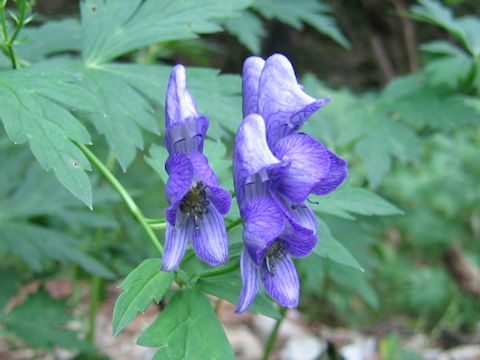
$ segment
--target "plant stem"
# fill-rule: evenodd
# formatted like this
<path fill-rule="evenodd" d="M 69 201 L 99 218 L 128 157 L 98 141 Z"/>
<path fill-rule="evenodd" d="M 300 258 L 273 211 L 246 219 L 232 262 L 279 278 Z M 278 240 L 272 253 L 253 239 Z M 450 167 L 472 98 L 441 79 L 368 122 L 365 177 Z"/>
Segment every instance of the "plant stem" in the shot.
<path fill-rule="evenodd" d="M 13 70 L 18 68 L 18 66 L 15 53 L 13 49 L 13 44 L 24 25 L 25 18 L 26 12 L 26 0 L 20 0 L 18 7 L 18 21 L 15 29 L 11 37 L 8 36 L 7 25 L 5 11 L 6 1 L 3 1 L 0 5 L 0 19 L 2 31 L 5 43 L 4 43 L 7 53 L 7 54 L 11 61 Z"/>
<path fill-rule="evenodd" d="M 149 224 L 150 228 L 154 229 L 155 230 L 162 230 L 166 229 L 167 223 L 165 222 L 161 223 L 151 223 Z"/>
<path fill-rule="evenodd" d="M 198 275 L 198 278 L 204 278 L 213 277 L 221 275 L 232 272 L 238 269 L 240 265 L 240 261 L 236 261 L 229 264 L 210 270 L 207 271 Z"/>
<path fill-rule="evenodd" d="M 226 227 L 226 231 L 228 232 L 235 228 L 237 226 L 242 223 L 242 219 L 240 218 L 232 222 Z"/>
<path fill-rule="evenodd" d="M 268 358 L 274 347 L 278 333 L 280 326 L 283 321 L 285 317 L 285 315 L 288 309 L 284 307 L 282 307 L 279 311 L 282 317 L 278 319 L 274 327 L 271 332 L 263 354 L 262 360 L 268 360 Z"/>
<path fill-rule="evenodd" d="M 89 314 L 89 319 L 88 330 L 86 336 L 86 340 L 94 345 L 95 329 L 95 322 L 99 304 L 100 299 L 101 283 L 101 279 L 98 275 L 93 275 L 91 279 L 90 299 Z"/>
<path fill-rule="evenodd" d="M 150 226 L 147 222 L 143 214 L 133 199 L 125 188 L 121 184 L 108 168 L 96 157 L 94 153 L 89 150 L 85 145 L 79 143 L 75 143 L 78 147 L 92 163 L 102 174 L 119 194 L 124 201 L 130 211 L 140 224 L 155 248 L 162 256 L 163 252 L 163 248 L 160 242 Z"/>

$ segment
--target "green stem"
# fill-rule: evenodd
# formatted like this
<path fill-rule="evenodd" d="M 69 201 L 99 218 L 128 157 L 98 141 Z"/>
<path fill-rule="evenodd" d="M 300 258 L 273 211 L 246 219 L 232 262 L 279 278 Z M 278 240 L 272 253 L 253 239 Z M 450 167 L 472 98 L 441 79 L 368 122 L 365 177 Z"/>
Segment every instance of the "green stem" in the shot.
<path fill-rule="evenodd" d="M 277 320 L 277 321 L 274 327 L 271 332 L 263 354 L 262 360 L 268 360 L 269 356 L 272 351 L 275 344 L 278 333 L 280 326 L 283 321 L 285 317 L 285 315 L 288 309 L 283 307 L 280 310 L 281 318 Z"/>
<path fill-rule="evenodd" d="M 89 323 L 88 330 L 86 336 L 87 341 L 94 344 L 95 330 L 95 322 L 99 304 L 100 299 L 101 283 L 101 279 L 99 276 L 93 275 L 91 281 L 90 299 L 89 316 Z"/>
<path fill-rule="evenodd" d="M 221 275 L 235 271 L 240 267 L 240 261 L 236 261 L 229 264 L 209 270 L 198 275 L 198 278 L 204 278 L 213 277 Z"/>
<path fill-rule="evenodd" d="M 160 254 L 163 254 L 163 248 L 160 242 L 150 226 L 147 222 L 143 214 L 131 196 L 107 167 L 96 157 L 94 153 L 89 150 L 84 144 L 76 143 L 77 146 L 109 182 L 122 198 L 130 211 L 140 224 L 155 248 Z"/>
<path fill-rule="evenodd" d="M 26 0 L 21 0 L 18 6 L 18 22 L 14 31 L 11 37 L 8 36 L 6 17 L 5 11 L 6 1 L 3 1 L 0 5 L 0 19 L 2 31 L 5 42 L 4 44 L 6 49 L 7 54 L 11 61 L 13 69 L 17 69 L 18 65 L 15 53 L 13 49 L 13 44 L 24 25 L 25 18 L 26 12 Z"/>
<path fill-rule="evenodd" d="M 226 228 L 227 233 L 228 232 L 235 228 L 237 226 L 242 223 L 242 219 L 240 218 L 238 219 L 237 219 L 229 224 L 228 225 Z"/>
<path fill-rule="evenodd" d="M 167 223 L 165 222 L 161 223 L 149 223 L 150 228 L 156 230 L 162 230 L 166 229 Z"/>

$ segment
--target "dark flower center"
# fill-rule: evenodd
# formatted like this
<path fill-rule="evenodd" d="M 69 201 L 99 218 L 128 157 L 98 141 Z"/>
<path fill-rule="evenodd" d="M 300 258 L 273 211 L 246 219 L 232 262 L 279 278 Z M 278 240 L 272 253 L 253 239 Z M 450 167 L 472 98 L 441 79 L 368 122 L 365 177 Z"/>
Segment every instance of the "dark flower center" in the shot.
<path fill-rule="evenodd" d="M 198 223 L 209 211 L 208 207 L 210 203 L 208 199 L 207 200 L 206 185 L 200 181 L 193 185 L 187 193 L 183 198 L 179 206 L 180 211 L 192 218 L 194 222 L 195 226 L 195 230 L 198 230 L 200 228 Z"/>
<path fill-rule="evenodd" d="M 264 260 L 265 265 L 269 273 L 273 276 L 276 268 L 276 263 L 277 259 L 283 260 L 287 254 L 285 243 L 278 240 L 275 240 L 269 247 L 265 253 Z"/>

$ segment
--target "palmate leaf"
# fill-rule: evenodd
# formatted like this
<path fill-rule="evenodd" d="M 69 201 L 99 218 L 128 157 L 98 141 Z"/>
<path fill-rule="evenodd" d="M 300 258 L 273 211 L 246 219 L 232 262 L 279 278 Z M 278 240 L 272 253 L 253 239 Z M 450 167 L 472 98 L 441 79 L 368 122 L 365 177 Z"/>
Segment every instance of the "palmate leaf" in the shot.
<path fill-rule="evenodd" d="M 347 48 L 351 45 L 338 28 L 333 17 L 326 14 L 330 9 L 328 6 L 315 0 L 298 0 L 293 2 L 289 0 L 256 0 L 252 7 L 262 15 L 268 19 L 274 18 L 297 29 L 303 29 L 303 23 L 309 24 L 321 33 L 325 34 L 344 47 Z"/>
<path fill-rule="evenodd" d="M 30 67 L 0 73 L 0 118 L 10 139 L 16 143 L 23 143 L 28 142 L 30 149 L 41 165 L 47 170 L 52 169 L 60 182 L 75 196 L 91 208 L 92 203 L 91 184 L 84 170 L 90 170 L 90 164 L 80 150 L 71 141 L 87 144 L 91 142 L 89 133 L 83 125 L 71 114 L 68 110 L 98 111 L 98 106 L 94 97 L 79 85 L 79 80 L 74 78 L 72 74 L 55 70 L 46 63 L 42 65 L 34 65 Z"/>
<path fill-rule="evenodd" d="M 154 43 L 175 40 L 194 38 L 196 34 L 217 32 L 223 30 L 213 19 L 232 15 L 248 6 L 251 1 L 245 0 L 205 0 L 200 4 L 194 0 L 177 1 L 171 0 L 85 0 L 81 2 L 82 26 L 82 42 L 83 56 L 87 64 L 97 64 L 106 62 L 126 53 Z"/>
<path fill-rule="evenodd" d="M 470 16 L 466 16 L 458 18 L 454 17 L 451 9 L 437 1 L 433 0 L 419 0 L 420 5 L 413 5 L 410 10 L 412 16 L 419 20 L 428 22 L 442 27 L 454 35 L 471 54 L 476 58 L 480 53 L 480 20 L 478 17 Z"/>
<path fill-rule="evenodd" d="M 187 359 L 210 360 L 223 360 L 236 359 L 219 321 L 206 297 L 196 290 L 189 288 L 183 288 L 175 293 L 168 305 L 158 317 L 143 333 L 137 341 L 138 345 L 153 347 L 161 347 L 152 359 L 163 359 L 174 360 Z"/>
<path fill-rule="evenodd" d="M 47 349 L 51 349 L 55 346 L 72 350 L 78 350 L 87 351 L 92 350 L 92 346 L 85 341 L 79 340 L 75 332 L 67 328 L 67 324 L 72 318 L 69 314 L 65 302 L 51 298 L 48 293 L 41 289 L 36 293 L 27 298 L 23 303 L 17 306 L 2 319 L 6 326 L 6 331 L 13 334 L 22 339 L 32 346 Z"/>
<path fill-rule="evenodd" d="M 266 32 L 263 26 L 262 21 L 257 15 L 249 11 L 242 11 L 237 17 L 230 17 L 221 21 L 226 30 L 233 35 L 254 54 L 260 55 L 261 49 L 261 38 L 265 36 Z"/>
<path fill-rule="evenodd" d="M 349 219 L 355 219 L 350 213 L 370 216 L 374 215 L 378 216 L 399 215 L 403 214 L 403 212 L 395 206 L 378 195 L 369 190 L 361 188 L 355 188 L 343 187 L 325 196 L 322 196 L 316 199 L 317 203 L 311 204 L 313 211 L 327 213 Z"/>
<path fill-rule="evenodd" d="M 164 272 L 160 271 L 161 259 L 146 259 L 138 267 L 133 270 L 119 286 L 120 289 L 124 290 L 121 295 L 117 298 L 113 313 L 113 336 L 116 336 L 127 325 L 133 320 L 138 312 L 143 312 L 154 299 L 158 304 L 168 289 L 169 289 L 174 279 L 175 274 L 171 272 Z"/>
<path fill-rule="evenodd" d="M 77 264 L 86 271 L 104 278 L 110 279 L 114 278 L 114 274 L 98 261 L 86 254 L 78 246 L 78 241 L 68 235 L 61 232 L 36 225 L 25 223 L 13 222 L 0 224 L 0 238 L 5 244 L 10 252 L 19 256 L 35 271 L 41 271 L 49 261 L 54 260 L 61 262 L 65 262 L 69 261 Z"/>
<path fill-rule="evenodd" d="M 237 304 L 238 299 L 241 289 L 242 284 L 240 274 L 229 274 L 208 279 L 200 279 L 194 286 L 201 291 L 218 297 L 227 300 L 233 304 Z M 276 319 L 280 319 L 281 316 L 272 303 L 264 294 L 258 293 L 253 303 L 249 309 L 249 311 L 256 313 L 260 313 L 266 316 Z"/>
<path fill-rule="evenodd" d="M 75 114 L 83 120 L 93 123 L 98 132 L 105 135 L 108 144 L 119 163 L 125 171 L 135 157 L 137 148 L 143 149 L 143 138 L 140 127 L 156 134 L 160 133 L 158 126 L 157 114 L 152 105 L 139 91 L 126 81 L 124 76 L 109 71 L 107 65 L 99 65 L 95 67 L 90 67 L 78 61 L 64 60 L 56 62 L 56 66 L 66 71 L 75 73 L 77 77 L 81 78 L 83 86 L 91 93 L 96 95 L 101 110 L 96 112 L 83 112 Z M 162 71 L 154 81 L 168 83 L 168 67 L 161 67 Z M 165 94 L 157 94 L 159 98 Z"/>
<path fill-rule="evenodd" d="M 217 139 L 226 134 L 227 129 L 231 134 L 235 134 L 242 120 L 238 112 L 241 107 L 241 77 L 237 75 L 219 75 L 219 71 L 214 69 L 196 68 L 188 67 L 187 72 L 187 86 L 196 101 L 199 113 L 207 116 L 211 120 L 207 136 Z M 167 66 L 151 66 L 131 64 L 113 64 L 103 64 L 100 68 L 123 79 L 129 84 L 143 94 L 152 102 L 163 106 L 171 68 Z"/>
<path fill-rule="evenodd" d="M 92 212 L 77 213 L 79 204 L 67 191 L 58 188 L 58 184 L 53 175 L 43 174 L 39 165 L 24 157 L 25 151 L 15 151 L 14 146 L 9 143 L 9 147 L 0 146 L 0 240 L 9 252 L 17 255 L 21 258 L 35 271 L 43 271 L 53 260 L 63 262 L 70 261 L 77 264 L 88 272 L 107 278 L 113 278 L 111 271 L 81 249 L 80 242 L 52 227 L 47 228 L 43 223 L 48 226 L 51 219 L 60 220 L 67 224 L 71 224 L 72 228 L 81 226 L 83 232 L 86 227 L 91 227 L 97 224 L 110 227 L 116 225 L 104 217 Z M 31 221 L 38 217 L 42 218 L 42 225 Z M 7 157 L 11 161 L 1 161 Z M 18 168 L 14 166 L 20 164 Z"/>

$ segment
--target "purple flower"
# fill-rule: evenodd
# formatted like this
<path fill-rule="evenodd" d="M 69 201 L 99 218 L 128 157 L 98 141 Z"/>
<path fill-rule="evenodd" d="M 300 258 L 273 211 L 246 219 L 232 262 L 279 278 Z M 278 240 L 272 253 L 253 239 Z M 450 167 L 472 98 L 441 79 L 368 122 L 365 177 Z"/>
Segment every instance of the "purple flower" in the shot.
<path fill-rule="evenodd" d="M 307 196 L 328 177 L 331 164 L 329 151 L 319 142 L 305 134 L 291 134 L 279 140 L 276 144 L 272 153 L 267 143 L 265 122 L 259 114 L 251 114 L 245 118 L 237 133 L 234 154 L 234 180 L 238 203 L 244 223 L 243 237 L 245 245 L 241 259 L 241 269 L 243 286 L 236 312 L 241 313 L 247 310 L 253 301 L 258 290 L 258 282 L 260 277 L 267 292 L 282 305 L 288 307 L 297 307 L 299 294 L 299 283 L 296 271 L 290 255 L 297 257 L 306 256 L 312 251 L 317 241 L 317 222 L 314 214 L 306 202 Z"/>
<path fill-rule="evenodd" d="M 283 55 L 274 54 L 265 61 L 258 57 L 250 57 L 245 61 L 243 73 L 243 104 L 244 120 L 237 133 L 234 154 L 234 180 L 237 200 L 244 223 L 243 237 L 245 245 L 241 258 L 241 271 L 243 286 L 235 313 L 241 313 L 247 310 L 256 296 L 261 278 L 265 291 L 282 305 L 290 308 L 298 306 L 299 290 L 299 281 L 291 256 L 299 257 L 306 256 L 312 251 L 317 241 L 317 223 L 315 215 L 306 202 L 310 194 L 325 195 L 339 186 L 348 174 L 346 161 L 337 156 L 318 141 L 306 134 L 297 132 L 311 114 L 330 101 L 328 98 L 317 100 L 304 93 L 303 88 L 298 84 L 292 65 Z"/>
<path fill-rule="evenodd" d="M 166 162 L 165 167 L 169 175 L 169 179 L 166 185 L 166 195 L 169 206 L 165 211 L 167 222 L 164 251 L 161 268 L 164 271 L 172 271 L 177 268 L 186 251 L 188 241 L 192 240 L 192 246 L 199 258 L 213 266 L 221 265 L 228 262 L 228 247 L 227 236 L 223 217 L 229 210 L 232 198 L 228 192 L 220 187 L 218 179 L 209 165 L 208 160 L 202 153 L 204 139 L 209 123 L 206 117 L 198 114 L 197 108 L 193 98 L 186 87 L 185 68 L 181 65 L 176 65 L 172 72 L 167 90 L 166 109 L 166 127 L 165 144 L 170 154 Z"/>
<path fill-rule="evenodd" d="M 256 112 L 263 117 L 266 123 L 268 144 L 271 146 L 280 138 L 297 131 L 313 113 L 329 102 L 330 98 L 316 99 L 306 94 L 301 86 L 297 81 L 293 67 L 289 60 L 283 54 L 272 54 L 266 61 L 259 57 L 248 57 L 244 63 L 243 74 L 243 117 Z"/>

